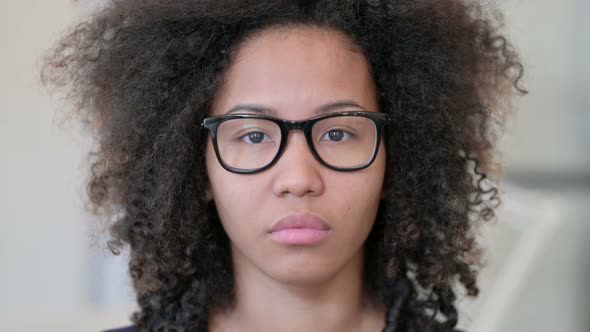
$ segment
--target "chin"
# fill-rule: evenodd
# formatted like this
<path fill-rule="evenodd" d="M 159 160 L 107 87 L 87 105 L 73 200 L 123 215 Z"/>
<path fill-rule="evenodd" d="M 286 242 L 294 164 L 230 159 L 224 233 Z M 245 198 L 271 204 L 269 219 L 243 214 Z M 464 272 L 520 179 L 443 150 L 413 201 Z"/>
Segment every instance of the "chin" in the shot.
<path fill-rule="evenodd" d="M 320 284 L 330 280 L 337 274 L 338 270 L 336 266 L 329 265 L 324 262 L 303 262 L 305 263 L 295 262 L 292 264 L 283 261 L 280 265 L 267 269 L 267 274 L 276 281 L 284 284 L 296 286 L 308 286 Z"/>

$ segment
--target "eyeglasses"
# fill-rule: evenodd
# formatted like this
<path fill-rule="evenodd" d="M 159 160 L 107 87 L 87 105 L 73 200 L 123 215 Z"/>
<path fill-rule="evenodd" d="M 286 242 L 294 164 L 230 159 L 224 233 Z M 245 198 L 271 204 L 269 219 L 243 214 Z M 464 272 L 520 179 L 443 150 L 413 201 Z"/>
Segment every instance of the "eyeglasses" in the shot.
<path fill-rule="evenodd" d="M 209 129 L 217 158 L 221 165 L 227 170 L 234 173 L 249 174 L 263 171 L 276 163 L 284 151 L 290 130 L 302 130 L 313 156 L 323 165 L 331 169 L 339 171 L 356 171 L 370 166 L 375 159 L 379 148 L 382 129 L 390 122 L 389 116 L 381 112 L 358 112 L 343 112 L 326 114 L 305 120 L 296 121 L 286 120 L 259 114 L 233 114 L 209 117 L 204 119 L 202 126 Z"/>

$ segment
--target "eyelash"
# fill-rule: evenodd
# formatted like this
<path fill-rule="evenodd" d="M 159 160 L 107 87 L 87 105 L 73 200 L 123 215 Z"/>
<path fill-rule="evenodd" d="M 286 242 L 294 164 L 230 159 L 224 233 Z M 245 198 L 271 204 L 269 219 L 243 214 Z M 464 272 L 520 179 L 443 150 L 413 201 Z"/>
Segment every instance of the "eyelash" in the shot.
<path fill-rule="evenodd" d="M 250 131 L 252 132 L 248 132 L 243 135 L 242 135 L 237 138 L 237 141 L 245 141 L 246 137 L 247 138 L 249 139 L 249 135 L 258 133 L 261 134 L 266 137 L 270 137 L 269 135 L 261 131 Z M 250 141 L 245 143 L 252 144 L 259 144 L 260 142 L 255 143 Z M 263 136 L 263 140 L 261 142 L 266 142 L 269 140 L 265 140 Z"/>

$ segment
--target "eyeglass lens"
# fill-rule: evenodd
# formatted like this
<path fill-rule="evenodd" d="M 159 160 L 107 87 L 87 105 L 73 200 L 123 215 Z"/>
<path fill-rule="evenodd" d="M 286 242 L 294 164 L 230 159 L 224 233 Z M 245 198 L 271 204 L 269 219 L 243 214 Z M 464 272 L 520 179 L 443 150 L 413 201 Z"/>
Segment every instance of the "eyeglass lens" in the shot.
<path fill-rule="evenodd" d="M 313 144 L 317 153 L 324 162 L 335 167 L 353 167 L 362 165 L 370 161 L 373 156 L 377 140 L 377 130 L 374 123 L 370 118 L 359 116 L 343 116 L 322 119 L 314 124 L 311 135 Z M 237 118 L 222 122 L 217 129 L 217 143 L 220 156 L 224 163 L 231 167 L 248 170 L 264 167 L 273 161 L 279 150 L 282 138 L 280 126 L 272 121 L 264 119 L 246 118 Z"/>

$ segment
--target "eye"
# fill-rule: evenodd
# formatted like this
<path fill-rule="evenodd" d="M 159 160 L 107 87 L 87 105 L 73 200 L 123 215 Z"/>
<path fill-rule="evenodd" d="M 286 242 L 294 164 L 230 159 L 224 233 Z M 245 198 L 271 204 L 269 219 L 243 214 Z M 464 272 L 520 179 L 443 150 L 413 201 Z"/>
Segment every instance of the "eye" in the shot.
<path fill-rule="evenodd" d="M 321 140 L 327 140 L 337 142 L 339 142 L 343 140 L 351 138 L 353 135 L 350 133 L 344 130 L 340 129 L 332 129 L 334 130 L 330 130 L 324 134 L 321 138 Z"/>
<path fill-rule="evenodd" d="M 255 131 L 247 133 L 246 134 L 238 138 L 238 140 L 243 141 L 250 144 L 257 144 L 262 142 L 265 141 L 267 142 L 272 141 L 272 138 L 268 135 L 262 132 L 258 131 Z"/>

